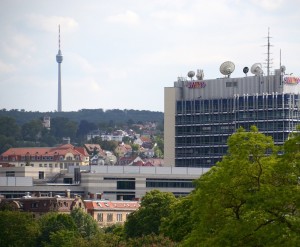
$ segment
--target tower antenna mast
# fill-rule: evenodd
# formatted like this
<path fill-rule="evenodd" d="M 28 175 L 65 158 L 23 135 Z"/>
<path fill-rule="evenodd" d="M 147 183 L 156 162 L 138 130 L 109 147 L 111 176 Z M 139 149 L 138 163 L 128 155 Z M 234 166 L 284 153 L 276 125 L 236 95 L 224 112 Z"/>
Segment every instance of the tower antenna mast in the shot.
<path fill-rule="evenodd" d="M 266 62 L 267 74 L 268 90 L 269 92 L 269 88 L 270 84 L 269 86 L 270 80 L 269 76 L 270 74 L 270 69 L 272 64 L 272 60 L 270 56 L 271 54 L 270 50 L 272 45 L 270 43 L 270 38 L 271 40 L 270 33 L 270 28 L 268 28 L 268 36 L 266 37 L 267 39 L 267 59 L 265 60 Z"/>

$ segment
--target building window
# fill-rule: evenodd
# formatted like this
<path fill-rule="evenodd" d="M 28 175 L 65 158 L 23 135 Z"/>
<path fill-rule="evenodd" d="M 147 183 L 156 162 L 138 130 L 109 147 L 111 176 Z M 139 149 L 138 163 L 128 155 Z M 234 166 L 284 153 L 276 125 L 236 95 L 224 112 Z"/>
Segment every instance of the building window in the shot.
<path fill-rule="evenodd" d="M 31 160 L 34 161 L 35 160 L 35 156 L 31 156 Z"/>
<path fill-rule="evenodd" d="M 237 87 L 237 81 L 228 81 L 230 82 L 226 82 L 226 87 Z"/>
<path fill-rule="evenodd" d="M 53 165 L 51 164 L 49 164 L 49 166 L 51 169 Z"/>
<path fill-rule="evenodd" d="M 8 156 L 4 156 L 3 159 L 5 161 L 9 160 L 8 159 Z"/>
<path fill-rule="evenodd" d="M 117 220 L 118 222 L 122 222 L 122 215 L 123 214 L 119 213 L 117 215 Z"/>
<path fill-rule="evenodd" d="M 32 203 L 31 204 L 31 208 L 38 208 L 38 203 L 36 202 Z"/>
<path fill-rule="evenodd" d="M 6 177 L 15 177 L 15 171 L 6 171 Z"/>
<path fill-rule="evenodd" d="M 45 177 L 44 176 L 44 172 L 43 171 L 39 171 L 39 179 L 44 179 Z"/>
<path fill-rule="evenodd" d="M 63 163 L 60 163 L 60 168 L 63 169 Z"/>
<path fill-rule="evenodd" d="M 113 213 L 108 213 L 107 216 L 107 222 L 112 222 L 113 220 Z"/>
<path fill-rule="evenodd" d="M 39 167 L 42 167 L 42 164 L 39 164 Z"/>
<path fill-rule="evenodd" d="M 72 160 L 73 160 L 72 157 L 71 158 L 70 156 L 65 159 L 69 161 Z"/>
<path fill-rule="evenodd" d="M 25 156 L 21 156 L 21 160 L 25 160 Z"/>
<path fill-rule="evenodd" d="M 129 189 L 134 190 L 135 188 L 135 181 L 117 181 L 117 189 L 125 189 L 129 190 L 127 189 L 131 190 Z"/>
<path fill-rule="evenodd" d="M 103 222 L 103 213 L 98 213 L 97 216 L 97 221 L 102 222 Z"/>
<path fill-rule="evenodd" d="M 44 167 L 47 167 L 47 164 L 44 164 Z"/>

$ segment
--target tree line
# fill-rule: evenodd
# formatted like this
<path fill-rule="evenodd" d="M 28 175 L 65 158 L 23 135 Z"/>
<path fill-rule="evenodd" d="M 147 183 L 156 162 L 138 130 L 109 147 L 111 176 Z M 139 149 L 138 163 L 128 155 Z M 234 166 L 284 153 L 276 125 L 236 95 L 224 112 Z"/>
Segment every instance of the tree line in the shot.
<path fill-rule="evenodd" d="M 72 246 L 67 244 L 76 242 L 76 246 L 214 246 L 218 247 L 229 246 L 253 246 L 258 247 L 273 246 L 300 246 L 300 196 L 299 189 L 300 167 L 300 128 L 290 136 L 283 146 L 276 146 L 272 138 L 261 133 L 253 126 L 248 132 L 241 128 L 228 139 L 228 154 L 205 174 L 195 181 L 195 188 L 188 196 L 176 198 L 172 193 L 153 190 L 149 192 L 142 198 L 140 208 L 128 216 L 124 226 L 116 225 L 105 230 L 104 234 L 88 239 L 79 235 L 73 235 L 69 232 L 51 232 L 48 238 L 49 241 L 60 241 L 61 246 Z M 87 240 L 89 245 L 85 245 Z"/>
<path fill-rule="evenodd" d="M 0 154 L 12 147 L 45 147 L 43 146 L 51 147 L 62 143 L 63 138 L 67 137 L 70 138 L 72 144 L 78 146 L 86 143 L 86 135 L 92 131 L 96 130 L 100 130 L 105 133 L 110 133 L 115 129 L 133 128 L 138 134 L 141 130 L 134 125 L 138 123 L 142 124 L 142 122 L 137 122 L 131 119 L 124 123 L 114 124 L 114 119 L 107 123 L 108 122 L 102 122 L 98 123 L 90 122 L 86 119 L 82 119 L 78 122 L 69 118 L 58 116 L 51 119 L 51 128 L 48 129 L 43 126 L 43 117 L 35 118 L 21 124 L 18 122 L 24 122 L 11 116 L 0 116 Z M 103 141 L 99 138 L 94 140 L 94 143 L 100 144 L 105 149 L 112 152 L 117 145 L 117 142 L 107 141 Z M 158 123 L 158 127 L 161 131 L 161 136 L 162 138 L 163 128 L 162 122 Z"/>
<path fill-rule="evenodd" d="M 155 122 L 159 123 L 163 122 L 164 115 L 162 112 L 154 111 L 141 110 L 125 109 L 124 110 L 116 109 L 105 110 L 101 109 L 82 109 L 78 111 L 62 112 L 40 112 L 36 111 L 36 112 L 14 109 L 10 110 L 2 109 L 0 112 L 0 117 L 5 116 L 11 117 L 16 119 L 17 124 L 21 125 L 35 119 L 39 119 L 45 116 L 49 116 L 51 118 L 66 118 L 72 121 L 79 123 L 83 120 L 96 124 L 100 123 L 112 126 L 113 125 L 121 125 L 129 122 L 133 123 L 144 122 Z"/>

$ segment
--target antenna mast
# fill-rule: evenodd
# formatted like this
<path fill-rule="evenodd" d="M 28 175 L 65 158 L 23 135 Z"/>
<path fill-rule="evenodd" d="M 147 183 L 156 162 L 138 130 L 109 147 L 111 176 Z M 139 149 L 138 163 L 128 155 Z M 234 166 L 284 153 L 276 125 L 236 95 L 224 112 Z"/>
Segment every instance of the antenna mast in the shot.
<path fill-rule="evenodd" d="M 270 69 L 273 67 L 271 66 L 273 62 L 272 61 L 271 56 L 270 58 L 271 53 L 270 50 L 273 45 L 270 44 L 270 39 L 273 37 L 270 37 L 270 28 L 268 28 L 268 36 L 266 37 L 267 39 L 267 59 L 264 61 L 266 61 L 265 65 L 266 63 L 267 72 L 267 76 L 271 75 L 270 74 Z"/>
<path fill-rule="evenodd" d="M 59 51 L 60 49 L 60 24 L 59 26 L 59 35 L 58 39 Z"/>

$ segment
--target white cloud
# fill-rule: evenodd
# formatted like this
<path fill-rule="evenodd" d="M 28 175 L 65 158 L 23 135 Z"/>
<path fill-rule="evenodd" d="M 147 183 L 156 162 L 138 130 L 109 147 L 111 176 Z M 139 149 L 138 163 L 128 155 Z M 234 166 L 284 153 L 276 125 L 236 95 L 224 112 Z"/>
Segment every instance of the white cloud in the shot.
<path fill-rule="evenodd" d="M 275 10 L 281 7 L 284 2 L 284 0 L 252 0 L 253 3 L 265 9 L 270 11 Z"/>
<path fill-rule="evenodd" d="M 29 14 L 27 18 L 28 22 L 29 25 L 39 30 L 45 31 L 48 32 L 56 32 L 59 24 L 64 31 L 65 32 L 71 32 L 75 31 L 78 27 L 79 25 L 76 20 L 70 17 L 56 16 L 49 16 L 33 14 Z"/>
<path fill-rule="evenodd" d="M 15 71 L 16 70 L 15 66 L 14 66 L 11 64 L 7 64 L 0 60 L 0 73 L 10 73 Z"/>
<path fill-rule="evenodd" d="M 76 53 L 70 53 L 65 55 L 68 57 L 69 62 L 75 65 L 77 71 L 78 70 L 83 71 L 83 72 L 88 74 L 93 73 L 97 71 L 93 64 L 88 61 L 87 59 Z"/>
<path fill-rule="evenodd" d="M 109 16 L 106 20 L 109 22 L 114 23 L 119 23 L 129 25 L 138 25 L 140 21 L 138 14 L 130 10 L 128 10 L 124 13 L 118 14 L 117 15 L 113 15 Z"/>

